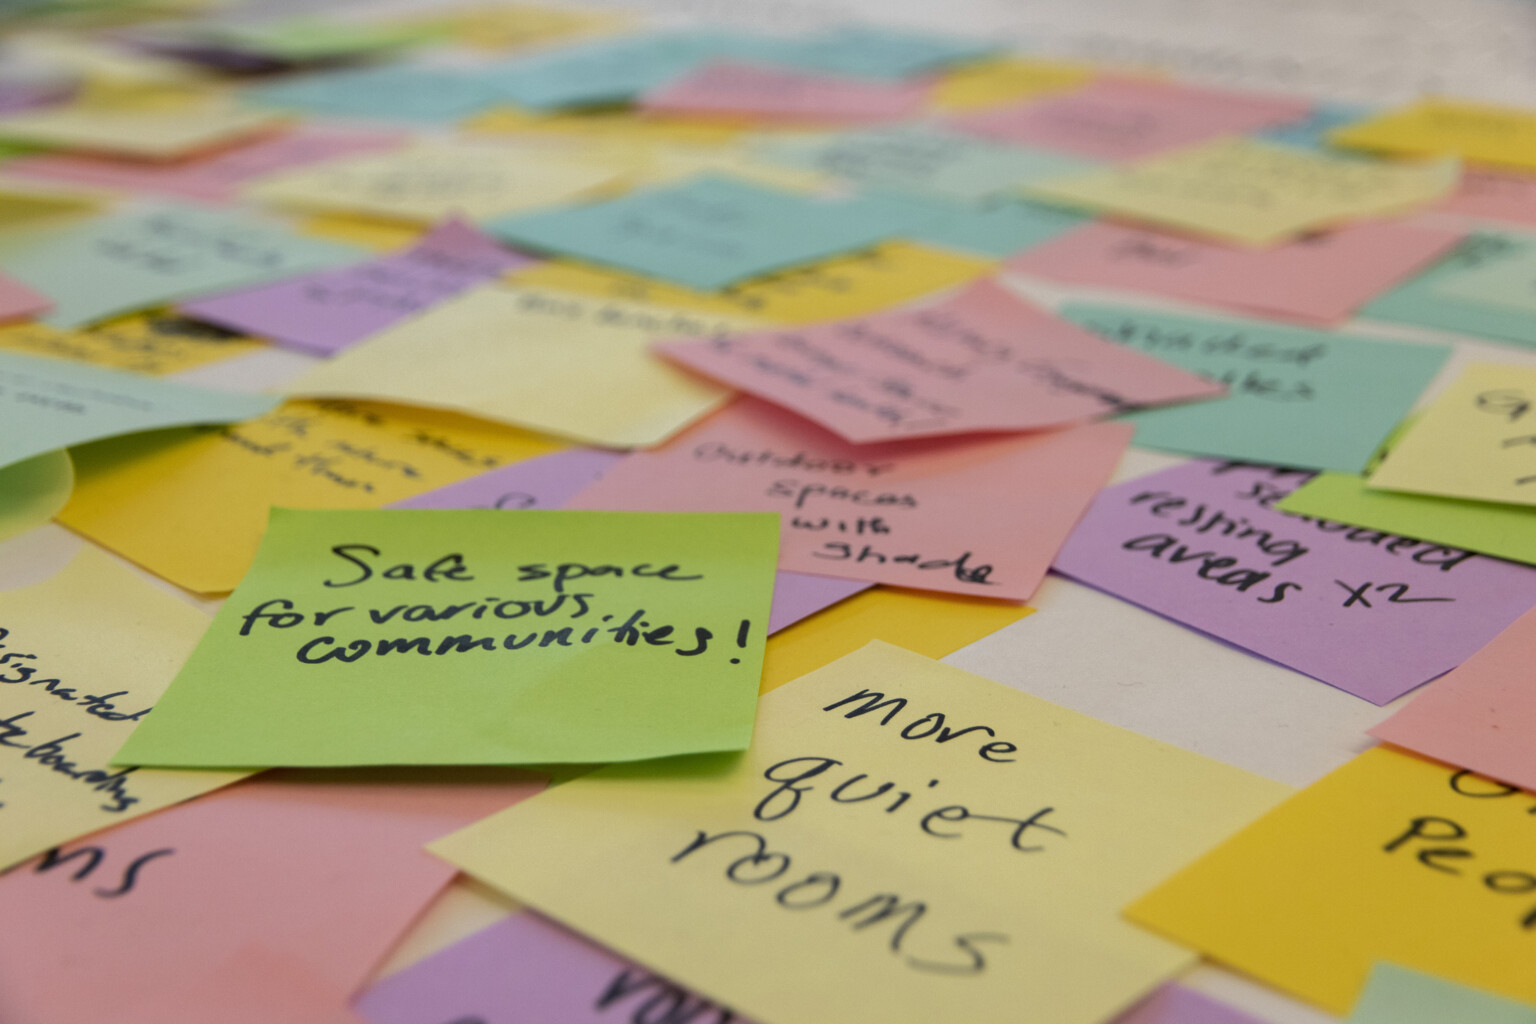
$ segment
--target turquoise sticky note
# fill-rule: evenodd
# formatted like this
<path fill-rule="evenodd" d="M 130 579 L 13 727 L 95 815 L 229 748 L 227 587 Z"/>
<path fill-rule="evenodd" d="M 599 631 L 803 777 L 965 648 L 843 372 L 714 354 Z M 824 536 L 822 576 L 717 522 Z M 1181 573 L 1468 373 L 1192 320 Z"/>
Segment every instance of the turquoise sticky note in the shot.
<path fill-rule="evenodd" d="M 0 467 L 8 466 L 42 453 L 98 439 L 166 427 L 206 423 L 225 423 L 259 416 L 277 403 L 277 397 L 207 390 L 163 379 L 103 369 L 92 365 L 0 352 Z"/>
<path fill-rule="evenodd" d="M 904 78 L 985 56 L 1003 49 L 1002 44 L 975 39 L 947 36 L 939 33 L 907 31 L 858 25 L 846 25 L 817 36 L 788 41 L 778 50 L 777 62 L 806 69 L 847 76 L 886 79 Z"/>
<path fill-rule="evenodd" d="M 1316 150 L 1330 149 L 1326 135 L 1334 129 L 1369 117 L 1373 112 L 1370 108 L 1352 105 L 1322 103 L 1317 105 L 1302 119 L 1261 132 L 1257 137 L 1266 141 Z"/>
<path fill-rule="evenodd" d="M 684 74 L 713 57 L 735 49 L 732 38 L 710 33 L 668 33 L 625 37 L 578 44 L 523 57 L 478 70 L 479 80 L 506 100 L 529 109 L 542 111 L 626 102 L 648 90 Z"/>
<path fill-rule="evenodd" d="M 475 114 L 502 101 L 500 94 L 478 74 L 459 70 L 390 66 L 314 74 L 248 90 L 246 97 L 255 104 L 319 115 L 433 123 L 452 122 Z"/>
<path fill-rule="evenodd" d="M 779 191 L 723 177 L 704 176 L 676 185 L 637 192 L 610 201 L 502 218 L 483 225 L 490 233 L 522 247 L 570 256 L 676 282 L 698 290 L 717 290 L 751 277 L 854 250 L 904 234 L 904 228 L 932 217 L 923 206 L 869 199 L 835 200 Z"/>
<path fill-rule="evenodd" d="M 1408 412 L 1451 353 L 1448 346 L 1384 341 L 1241 320 L 1208 320 L 1107 305 L 1069 304 L 1059 314 L 1111 341 L 1130 346 L 1228 385 L 1227 398 L 1132 413 L 1137 445 L 1188 454 L 1293 467 L 1359 473 L 1391 430 Z"/>
<path fill-rule="evenodd" d="M 1484 301 L 1462 294 L 1455 286 L 1464 279 L 1474 280 L 1488 274 L 1498 274 L 1502 266 L 1528 266 L 1536 256 L 1536 236 L 1509 232 L 1482 232 L 1471 235 L 1435 266 L 1367 304 L 1358 314 L 1362 318 L 1411 324 L 1536 347 L 1536 314 L 1517 305 Z M 1470 294 L 1477 295 L 1475 282 Z"/>
<path fill-rule="evenodd" d="M 1536 244 L 1509 250 L 1496 259 L 1489 260 L 1460 274 L 1443 276 L 1430 284 L 1429 289 L 1434 296 L 1520 313 L 1536 321 Z"/>
<path fill-rule="evenodd" d="M 1088 222 L 1092 218 L 1073 212 L 1013 197 L 993 197 L 977 203 L 965 204 L 933 201 L 928 205 L 935 215 L 905 236 L 913 241 L 1000 259 L 1014 255 Z"/>
<path fill-rule="evenodd" d="M 1497 996 L 1417 971 L 1387 963 L 1377 963 L 1359 1000 L 1347 1020 L 1349 1024 L 1536 1024 L 1536 1007 Z"/>
<path fill-rule="evenodd" d="M 280 223 L 241 212 L 165 202 L 91 220 L 33 246 L 3 255 L 0 270 L 51 299 L 55 307 L 43 320 L 60 328 L 72 328 L 103 318 L 213 290 L 226 289 L 348 262 L 368 255 L 357 248 L 298 235 Z"/>

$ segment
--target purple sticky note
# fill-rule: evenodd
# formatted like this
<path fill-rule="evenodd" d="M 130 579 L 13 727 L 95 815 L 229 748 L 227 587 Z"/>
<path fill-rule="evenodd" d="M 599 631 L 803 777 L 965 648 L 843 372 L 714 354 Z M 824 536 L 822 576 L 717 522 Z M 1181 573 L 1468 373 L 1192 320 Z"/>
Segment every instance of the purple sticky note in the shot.
<path fill-rule="evenodd" d="M 595 480 L 623 455 L 592 449 L 573 448 L 527 460 L 397 502 L 391 508 L 446 509 L 451 508 L 556 509 Z M 871 586 L 866 582 L 787 572 L 778 572 L 767 629 L 770 634 Z"/>
<path fill-rule="evenodd" d="M 631 1021 L 687 1021 L 696 1024 L 751 1024 L 726 1008 L 691 993 L 530 912 L 522 912 L 497 923 L 375 984 L 354 1001 L 354 1009 L 371 1024 L 627 1024 Z"/>
<path fill-rule="evenodd" d="M 464 222 L 447 221 L 407 250 L 366 263 L 289 278 L 269 284 L 182 303 L 178 311 L 187 316 L 318 355 L 329 356 L 393 324 L 514 267 L 530 262 L 532 258 L 510 251 Z"/>
<path fill-rule="evenodd" d="M 1152 995 L 1113 1020 L 1110 1024 L 1264 1024 L 1260 1020 L 1207 997 L 1193 990 L 1170 984 L 1159 989 Z"/>
<path fill-rule="evenodd" d="M 1102 492 L 1060 552 L 1053 567 L 1064 574 L 1381 705 L 1460 664 L 1536 603 L 1536 569 L 1414 539 L 1281 512 L 1272 506 L 1311 477 L 1310 472 L 1200 460 L 1116 486 Z"/>

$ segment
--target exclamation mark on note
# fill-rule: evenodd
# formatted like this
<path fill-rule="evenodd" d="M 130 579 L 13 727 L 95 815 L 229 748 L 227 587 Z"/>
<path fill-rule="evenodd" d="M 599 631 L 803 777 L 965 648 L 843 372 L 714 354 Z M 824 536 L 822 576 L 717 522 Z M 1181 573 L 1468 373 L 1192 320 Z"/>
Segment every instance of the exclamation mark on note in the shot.
<path fill-rule="evenodd" d="M 739 647 L 744 649 L 746 647 L 748 635 L 750 627 L 750 621 L 743 619 L 739 625 L 736 641 Z M 731 664 L 740 664 L 740 658 L 731 658 Z"/>

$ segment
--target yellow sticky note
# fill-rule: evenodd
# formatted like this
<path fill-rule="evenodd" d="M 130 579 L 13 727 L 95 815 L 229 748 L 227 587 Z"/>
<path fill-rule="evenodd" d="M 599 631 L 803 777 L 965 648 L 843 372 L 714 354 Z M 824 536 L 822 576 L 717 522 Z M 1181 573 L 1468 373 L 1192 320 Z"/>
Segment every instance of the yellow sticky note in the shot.
<path fill-rule="evenodd" d="M 171 159 L 224 144 L 275 127 L 282 119 L 269 112 L 254 111 L 236 105 L 215 102 L 196 106 L 177 105 L 122 108 L 111 105 L 77 104 L 0 117 L 0 140 L 57 148 L 89 150 L 149 159 Z"/>
<path fill-rule="evenodd" d="M 549 149 L 488 142 L 432 141 L 403 150 L 347 157 L 272 175 L 246 189 L 247 198 L 299 211 L 359 214 L 425 224 L 456 214 L 479 220 L 570 200 L 619 178 L 621 170 L 601 162 L 581 161 Z"/>
<path fill-rule="evenodd" d="M 1511 503 L 1536 505 L 1536 368 L 1498 364 L 1471 364 L 1407 429 L 1367 480 L 1370 488 Z"/>
<path fill-rule="evenodd" d="M 1331 131 L 1329 141 L 1339 146 L 1406 155 L 1456 155 L 1468 161 L 1531 169 L 1536 168 L 1536 112 L 1528 108 L 1516 108 L 1436 98 L 1428 98 Z"/>
<path fill-rule="evenodd" d="M 991 261 L 902 242 L 893 242 L 857 253 L 747 281 L 715 293 L 703 293 L 641 277 L 582 264 L 556 260 L 533 265 L 511 276 L 518 284 L 642 301 L 717 315 L 749 316 L 774 323 L 801 324 L 852 317 L 882 309 L 978 278 L 994 269 Z"/>
<path fill-rule="evenodd" d="M 872 640 L 886 640 L 931 658 L 941 658 L 1034 612 L 1027 606 L 959 595 L 941 595 L 876 586 L 844 600 L 768 637 L 761 689 L 763 694 L 860 648 Z"/>
<path fill-rule="evenodd" d="M 1299 794 L 1177 874 L 1130 907 L 1127 916 L 1230 966 L 1342 1015 L 1351 1007 L 1376 961 L 1388 961 L 1521 1000 L 1536 1001 L 1536 972 L 1531 969 L 1531 946 L 1536 937 L 1536 846 L 1531 843 L 1536 795 L 1388 747 L 1371 749 Z"/>
<path fill-rule="evenodd" d="M 1053 61 L 1022 58 L 1004 58 L 965 65 L 941 75 L 930 93 L 930 104 L 938 110 L 951 111 L 969 110 L 1018 101 L 1041 95 L 1070 91 L 1090 82 L 1098 72 L 1092 65 L 1065 61 Z"/>
<path fill-rule="evenodd" d="M 298 508 L 374 508 L 560 447 L 541 436 L 444 413 L 351 402 L 287 402 L 263 417 L 229 426 L 180 429 L 127 436 L 71 449 L 76 469 L 76 488 L 69 503 L 57 518 L 61 523 L 183 587 L 201 594 L 231 591 L 247 571 L 260 541 L 271 505 Z"/>
<path fill-rule="evenodd" d="M 525 47 L 533 44 L 618 29 L 626 23 L 623 16 L 606 12 L 575 11 L 518 4 L 502 6 L 472 6 L 448 10 L 440 14 L 430 14 L 421 19 L 424 24 L 441 27 L 458 43 L 483 49 L 502 50 Z"/>
<path fill-rule="evenodd" d="M 384 252 L 408 247 L 422 237 L 424 230 L 422 225 L 393 220 L 346 214 L 316 214 L 304 218 L 299 225 L 300 231 L 306 235 L 355 245 L 375 251 Z"/>
<path fill-rule="evenodd" d="M 66 450 L 48 452 L 0 468 L 0 542 L 19 535 L 46 523 L 67 503 L 73 487 L 73 465 Z"/>
<path fill-rule="evenodd" d="M 674 367 L 649 351 L 653 341 L 745 329 L 757 323 L 741 317 L 699 316 L 688 311 L 541 289 L 513 288 L 492 284 L 465 292 L 370 338 L 315 366 L 288 386 L 291 395 L 367 398 L 453 410 L 609 447 L 654 445 L 721 404 L 731 392 Z"/>
<path fill-rule="evenodd" d="M 0 593 L 0 684 L 0 719 L 0 871 L 63 842 L 230 784 L 248 772 L 114 769 L 108 762 L 169 683 L 208 625 L 206 615 L 146 582 L 102 552 L 86 546 L 64 570 L 42 584 Z"/>
<path fill-rule="evenodd" d="M 535 113 L 508 106 L 496 108 L 466 120 L 460 126 L 465 132 L 498 135 L 544 135 L 587 143 L 722 145 L 740 139 L 752 125 L 748 122 L 736 122 L 713 119 L 707 121 L 637 113 L 631 109 L 563 112 L 551 114 Z"/>
<path fill-rule="evenodd" d="M 1458 181 L 1459 165 L 1454 159 L 1402 164 L 1352 159 L 1232 136 L 1126 164 L 1029 184 L 1024 190 L 1034 198 L 1108 213 L 1249 245 L 1273 245 L 1312 230 L 1352 219 L 1408 210 L 1447 195 Z"/>
<path fill-rule="evenodd" d="M 86 330 L 66 331 L 35 322 L 0 328 L 0 349 L 72 360 L 115 369 L 152 375 L 165 375 L 216 362 L 267 347 L 261 342 L 164 312 L 134 315 Z"/>
<path fill-rule="evenodd" d="M 753 745 L 744 755 L 710 755 L 599 769 L 431 845 L 432 851 L 551 917 L 754 1019 L 874 1024 L 952 1020 L 975 1024 L 1015 1024 L 1023 1016 L 1053 1024 L 1099 1024 L 1193 961 L 1195 955 L 1121 920 L 1118 908 L 1172 868 L 1269 808 L 1289 791 L 1283 786 L 1101 722 L 878 641 L 761 698 Z"/>

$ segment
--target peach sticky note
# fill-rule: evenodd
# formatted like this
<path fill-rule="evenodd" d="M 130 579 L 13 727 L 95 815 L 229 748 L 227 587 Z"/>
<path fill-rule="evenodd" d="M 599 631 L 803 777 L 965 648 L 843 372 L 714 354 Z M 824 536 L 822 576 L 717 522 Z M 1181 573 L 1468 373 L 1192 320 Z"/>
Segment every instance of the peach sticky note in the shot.
<path fill-rule="evenodd" d="M 1536 173 L 1481 167 L 1466 167 L 1455 192 L 1435 209 L 1479 221 L 1497 221 L 1536 226 Z"/>
<path fill-rule="evenodd" d="M 641 104 L 647 110 L 673 114 L 712 115 L 745 115 L 764 118 L 827 121 L 860 121 L 898 118 L 912 114 L 924 103 L 930 86 L 924 81 L 874 81 L 733 62 L 714 62 L 669 83 L 643 97 Z"/>

